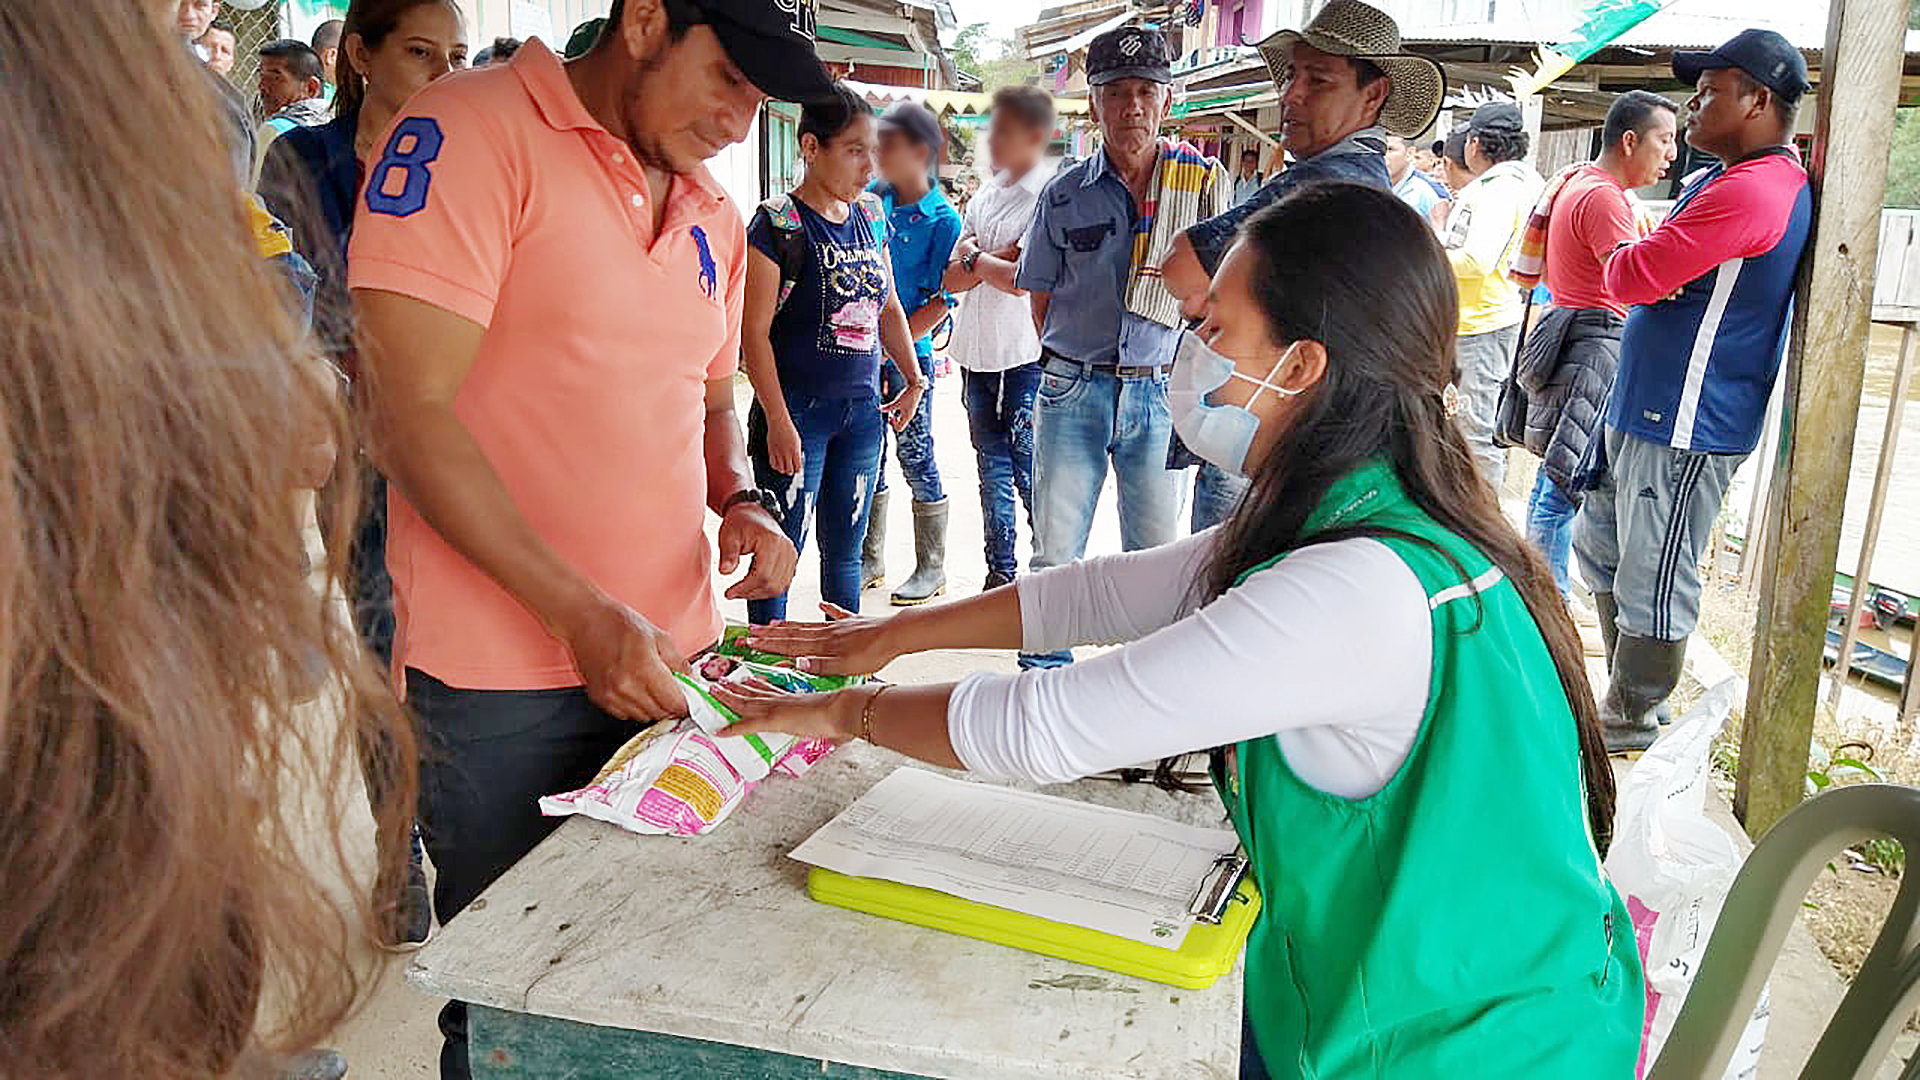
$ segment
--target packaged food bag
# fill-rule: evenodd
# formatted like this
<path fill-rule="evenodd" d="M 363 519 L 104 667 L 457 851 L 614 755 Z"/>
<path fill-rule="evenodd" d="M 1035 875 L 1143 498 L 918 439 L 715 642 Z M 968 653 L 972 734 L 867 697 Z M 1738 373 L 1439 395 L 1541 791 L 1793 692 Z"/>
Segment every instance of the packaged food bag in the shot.
<path fill-rule="evenodd" d="M 1615 833 L 1605 867 L 1630 912 L 1646 976 L 1647 1001 L 1640 1063 L 1635 1077 L 1644 1077 L 1672 1030 L 1742 857 L 1733 839 L 1705 814 L 1712 742 L 1746 688 L 1738 678 L 1730 678 L 1710 690 L 1633 765 L 1619 790 Z M 1764 1040 L 1770 1000 L 1764 988 L 1724 1075 L 1727 1080 L 1754 1077 Z"/>
<path fill-rule="evenodd" d="M 754 786 L 775 771 L 797 777 L 832 750 L 831 742 L 768 733 L 729 737 L 723 731 L 739 718 L 708 693 L 708 678 L 676 675 L 690 712 L 683 720 L 657 723 L 645 729 L 619 749 L 590 784 L 575 791 L 544 797 L 538 803 L 546 816 L 582 814 L 637 833 L 687 836 L 708 833 L 734 810 Z M 698 665 L 703 676 L 740 680 L 760 677 L 789 692 L 812 692 L 819 689 L 806 675 L 787 669 L 771 669 L 735 658 L 708 658 Z"/>
<path fill-rule="evenodd" d="M 794 662 L 792 658 L 756 650 L 747 645 L 745 639 L 751 630 L 748 626 L 730 623 L 724 630 L 722 642 L 709 653 L 709 657 L 730 657 L 747 661 L 762 668 L 794 671 Z M 801 678 L 807 680 L 812 691 L 830 691 L 863 682 L 862 678 L 853 676 L 838 676 L 801 674 Z"/>

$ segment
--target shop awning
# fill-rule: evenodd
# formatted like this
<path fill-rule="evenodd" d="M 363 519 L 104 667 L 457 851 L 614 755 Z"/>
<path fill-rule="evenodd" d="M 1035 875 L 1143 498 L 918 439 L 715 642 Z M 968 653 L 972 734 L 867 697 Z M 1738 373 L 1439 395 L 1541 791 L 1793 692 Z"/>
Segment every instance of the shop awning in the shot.
<path fill-rule="evenodd" d="M 909 100 L 920 102 L 940 116 L 983 116 L 991 110 L 992 98 L 991 94 L 946 90 L 929 90 L 848 80 L 846 84 L 875 106 L 882 109 L 896 101 Z M 1054 97 L 1057 114 L 1080 116 L 1089 114 L 1089 102 L 1082 98 Z"/>
<path fill-rule="evenodd" d="M 1257 108 L 1278 104 L 1278 95 L 1271 81 L 1263 80 L 1259 82 L 1210 89 L 1192 93 L 1174 103 L 1170 113 L 1173 119 L 1190 119 L 1211 114 Z"/>
<path fill-rule="evenodd" d="M 1071 54 L 1086 47 L 1099 35 L 1122 26 L 1135 18 L 1137 12 L 1129 8 L 1063 41 L 1034 45 L 1029 52 L 1029 58 L 1040 58 L 1061 54 Z"/>

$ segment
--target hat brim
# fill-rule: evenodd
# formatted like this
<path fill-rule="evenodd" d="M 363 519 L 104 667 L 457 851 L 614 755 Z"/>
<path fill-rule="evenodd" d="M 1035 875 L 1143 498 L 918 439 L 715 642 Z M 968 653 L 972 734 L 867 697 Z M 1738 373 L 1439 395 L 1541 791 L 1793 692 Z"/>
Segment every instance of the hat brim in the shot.
<path fill-rule="evenodd" d="M 1276 88 L 1284 82 L 1295 45 L 1304 43 L 1322 52 L 1366 60 L 1381 68 L 1390 81 L 1390 91 L 1380 113 L 1379 123 L 1388 133 L 1406 138 L 1420 135 L 1431 127 L 1439 113 L 1445 98 L 1445 76 L 1440 66 L 1428 58 L 1411 53 L 1369 54 L 1356 52 L 1338 42 L 1300 31 L 1281 30 L 1262 40 L 1258 46 Z"/>
<path fill-rule="evenodd" d="M 1170 66 L 1164 65 L 1134 65 L 1125 67 L 1111 69 L 1089 76 L 1087 80 L 1090 86 L 1099 86 L 1129 78 L 1138 78 L 1161 84 L 1169 84 L 1173 81 Z"/>
<path fill-rule="evenodd" d="M 834 98 L 834 81 L 819 60 L 814 50 L 789 35 L 764 34 L 738 23 L 716 18 L 710 24 L 731 61 L 759 89 L 773 99 L 801 103 L 823 102 Z"/>
<path fill-rule="evenodd" d="M 1730 68 L 1738 66 L 1731 61 L 1719 55 L 1717 51 L 1676 51 L 1672 57 L 1671 64 L 1675 77 L 1688 86 L 1696 86 L 1701 75 L 1706 71 Z"/>

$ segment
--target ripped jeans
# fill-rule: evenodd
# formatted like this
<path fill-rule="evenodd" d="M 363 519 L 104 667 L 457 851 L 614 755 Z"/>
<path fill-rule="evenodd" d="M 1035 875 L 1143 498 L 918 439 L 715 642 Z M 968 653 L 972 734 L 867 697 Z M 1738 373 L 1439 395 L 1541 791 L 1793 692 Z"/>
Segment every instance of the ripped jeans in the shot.
<path fill-rule="evenodd" d="M 809 525 L 817 521 L 819 534 L 821 598 L 857 613 L 861 597 L 861 549 L 867 528 L 871 501 L 880 468 L 885 426 L 876 394 L 853 398 L 817 398 L 787 392 L 785 402 L 802 442 L 803 468 L 799 477 L 777 473 L 767 461 L 767 420 L 757 401 L 748 413 L 748 450 L 757 485 L 779 499 L 775 514 L 795 548 L 803 551 Z M 786 617 L 787 598 L 784 594 L 773 599 L 749 602 L 749 620 L 756 625 Z"/>
<path fill-rule="evenodd" d="M 1037 361 L 999 372 L 963 371 L 964 404 L 969 418 L 970 434 L 977 458 L 988 570 L 1011 579 L 1018 573 L 1017 550 L 1017 513 L 1023 505 L 1032 524 L 1033 424 L 1034 400 L 1042 375 Z"/>
<path fill-rule="evenodd" d="M 914 501 L 920 503 L 937 503 L 945 497 L 935 457 L 932 428 L 932 417 L 935 365 L 931 355 L 917 358 L 927 385 L 914 416 L 895 437 L 898 460 Z M 883 362 L 881 372 L 885 395 L 889 400 L 904 389 L 904 380 L 891 363 Z M 884 431 L 881 446 L 881 465 L 877 490 L 886 491 Z"/>

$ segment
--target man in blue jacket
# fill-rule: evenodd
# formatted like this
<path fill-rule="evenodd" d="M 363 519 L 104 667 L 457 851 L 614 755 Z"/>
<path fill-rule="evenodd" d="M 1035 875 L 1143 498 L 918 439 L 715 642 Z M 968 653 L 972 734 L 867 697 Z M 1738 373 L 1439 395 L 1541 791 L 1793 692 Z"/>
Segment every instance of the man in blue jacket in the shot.
<path fill-rule="evenodd" d="M 1624 328 L 1619 366 L 1605 416 L 1604 479 L 1584 500 L 1574 545 L 1603 625 L 1617 631 L 1610 684 L 1600 707 L 1607 745 L 1613 751 L 1645 748 L 1659 733 L 1653 713 L 1678 683 L 1687 639 L 1699 619 L 1699 564 L 1731 478 L 1760 437 L 1788 328 L 1796 273 L 1811 229 L 1811 192 L 1792 139 L 1797 104 L 1809 86 L 1801 53 L 1776 32 L 1748 29 L 1712 52 L 1678 52 L 1672 61 L 1676 77 L 1698 89 L 1686 108 L 1688 144 L 1720 160 L 1686 186 L 1665 222 L 1644 240 L 1618 245 L 1605 262 L 1605 286 L 1616 301 L 1632 306 Z"/>

